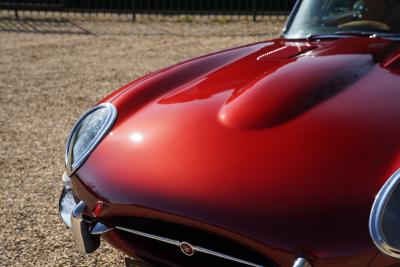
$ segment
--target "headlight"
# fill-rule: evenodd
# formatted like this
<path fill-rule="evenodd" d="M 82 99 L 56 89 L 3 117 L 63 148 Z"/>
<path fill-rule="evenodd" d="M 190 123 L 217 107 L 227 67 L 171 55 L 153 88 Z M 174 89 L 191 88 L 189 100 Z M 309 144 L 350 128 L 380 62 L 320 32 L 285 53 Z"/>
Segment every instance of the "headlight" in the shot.
<path fill-rule="evenodd" d="M 66 165 L 70 173 L 74 172 L 83 163 L 112 126 L 116 118 L 117 113 L 115 107 L 110 103 L 104 103 L 92 108 L 81 117 L 72 130 L 67 142 L 66 153 Z"/>
<path fill-rule="evenodd" d="M 381 189 L 376 198 L 371 212 L 369 229 L 371 236 L 376 246 L 384 253 L 390 256 L 400 258 L 400 169 L 392 175 Z"/>

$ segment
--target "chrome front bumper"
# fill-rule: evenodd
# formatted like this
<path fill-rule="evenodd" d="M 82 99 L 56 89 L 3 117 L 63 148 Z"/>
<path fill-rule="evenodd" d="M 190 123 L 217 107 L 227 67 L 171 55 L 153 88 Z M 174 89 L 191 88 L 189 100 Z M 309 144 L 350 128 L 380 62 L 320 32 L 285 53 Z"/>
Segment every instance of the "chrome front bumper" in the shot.
<path fill-rule="evenodd" d="M 75 200 L 71 189 L 64 187 L 61 193 L 61 195 L 59 201 L 59 214 L 62 221 L 68 228 L 72 228 L 71 217 L 72 212 L 78 204 Z"/>
<path fill-rule="evenodd" d="M 95 251 L 99 248 L 100 244 L 100 235 L 109 231 L 113 229 L 106 226 L 100 222 L 91 222 L 90 220 L 84 219 L 83 215 L 87 208 L 87 206 L 82 200 L 78 203 L 76 202 L 71 188 L 65 185 L 60 196 L 59 205 L 59 212 L 61 219 L 68 227 L 72 229 L 73 236 L 77 247 L 78 251 L 85 254 L 89 254 Z"/>

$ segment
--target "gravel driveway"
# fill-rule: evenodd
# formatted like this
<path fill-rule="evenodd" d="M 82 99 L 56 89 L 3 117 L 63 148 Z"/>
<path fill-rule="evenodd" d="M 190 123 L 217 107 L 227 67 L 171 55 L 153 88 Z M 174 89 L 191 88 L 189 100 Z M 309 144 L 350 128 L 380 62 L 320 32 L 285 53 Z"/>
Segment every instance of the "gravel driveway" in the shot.
<path fill-rule="evenodd" d="M 108 93 L 138 77 L 155 70 L 195 56 L 223 49 L 263 40 L 279 32 L 282 20 L 267 21 L 256 23 L 244 21 L 232 23 L 179 22 L 143 21 L 134 23 L 119 21 L 68 20 L 50 21 L 25 20 L 18 22 L 10 18 L 1 18 L 0 23 L 0 228 L 0 266 L 123 266 L 123 255 L 103 243 L 100 249 L 90 257 L 76 254 L 71 234 L 59 221 L 57 207 L 62 182 L 64 145 L 69 131 L 80 114 Z"/>

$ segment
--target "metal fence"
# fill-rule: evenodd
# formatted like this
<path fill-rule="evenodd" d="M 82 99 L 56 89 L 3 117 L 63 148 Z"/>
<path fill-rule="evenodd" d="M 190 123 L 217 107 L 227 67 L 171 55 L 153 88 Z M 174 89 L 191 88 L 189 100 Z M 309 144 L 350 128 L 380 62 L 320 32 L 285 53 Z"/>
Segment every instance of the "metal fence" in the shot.
<path fill-rule="evenodd" d="M 0 10 L 7 10 L 15 13 L 15 15 L 18 19 L 19 12 L 43 11 L 48 12 L 61 12 L 81 14 L 91 13 L 98 14 L 115 14 L 132 16 L 134 20 L 137 14 L 146 15 L 164 16 L 181 15 L 192 15 L 209 16 L 213 15 L 226 16 L 252 16 L 255 21 L 259 16 L 284 15 L 288 14 L 296 0 L 38 0 L 34 1 L 20 0 L 0 0 Z"/>

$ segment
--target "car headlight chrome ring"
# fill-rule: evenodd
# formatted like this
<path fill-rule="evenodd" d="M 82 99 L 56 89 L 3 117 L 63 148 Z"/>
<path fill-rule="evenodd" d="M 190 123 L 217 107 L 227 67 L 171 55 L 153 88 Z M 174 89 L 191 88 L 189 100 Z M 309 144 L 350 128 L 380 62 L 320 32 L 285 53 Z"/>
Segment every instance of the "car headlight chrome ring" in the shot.
<path fill-rule="evenodd" d="M 398 227 L 400 212 L 399 208 L 400 206 L 399 196 L 400 186 L 400 169 L 398 169 L 387 181 L 376 196 L 370 215 L 369 226 L 370 234 L 374 243 L 380 251 L 387 255 L 397 258 L 400 258 L 400 250 L 393 245 L 393 239 L 400 236 L 396 233 L 399 231 L 389 233 L 384 225 L 395 222 Z M 397 238 L 396 243 L 400 242 Z"/>
<path fill-rule="evenodd" d="M 110 103 L 102 103 L 88 110 L 78 121 L 73 128 L 69 136 L 67 141 L 65 161 L 68 175 L 70 175 L 76 171 L 84 162 L 108 132 L 115 122 L 117 115 L 116 107 Z"/>

